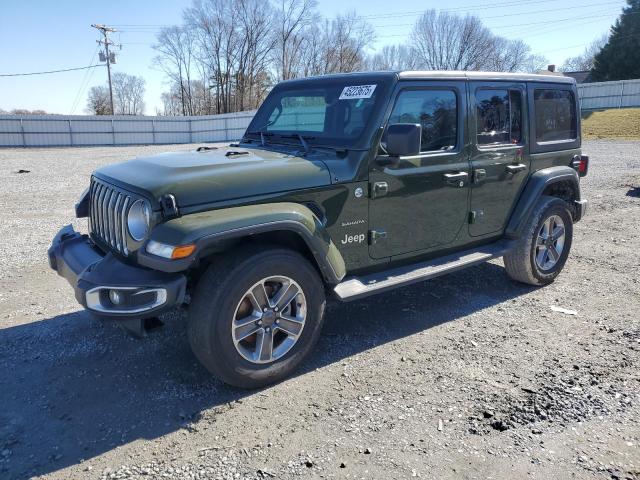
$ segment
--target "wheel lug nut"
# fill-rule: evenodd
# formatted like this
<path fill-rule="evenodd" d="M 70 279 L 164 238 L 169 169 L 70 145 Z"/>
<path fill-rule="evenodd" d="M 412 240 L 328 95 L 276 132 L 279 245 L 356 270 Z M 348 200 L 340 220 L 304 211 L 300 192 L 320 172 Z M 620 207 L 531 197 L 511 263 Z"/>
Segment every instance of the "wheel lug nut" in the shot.
<path fill-rule="evenodd" d="M 278 312 L 278 307 L 274 307 L 274 311 L 277 312 Z"/>
<path fill-rule="evenodd" d="M 269 333 L 271 329 L 268 327 L 265 329 L 267 333 Z"/>
<path fill-rule="evenodd" d="M 257 326 L 261 326 L 263 324 L 262 320 L 258 320 L 257 324 L 259 325 Z"/>
<path fill-rule="evenodd" d="M 277 325 L 279 325 L 279 321 L 277 318 L 275 321 L 276 326 Z"/>
<path fill-rule="evenodd" d="M 264 309 L 263 307 L 263 312 L 267 312 L 268 309 L 265 307 Z"/>

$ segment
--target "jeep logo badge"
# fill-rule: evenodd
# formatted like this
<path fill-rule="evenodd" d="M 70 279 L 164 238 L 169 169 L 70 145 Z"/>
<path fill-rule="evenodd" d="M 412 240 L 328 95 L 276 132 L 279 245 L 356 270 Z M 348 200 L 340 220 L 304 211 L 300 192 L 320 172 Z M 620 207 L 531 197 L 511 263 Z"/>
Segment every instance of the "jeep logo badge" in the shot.
<path fill-rule="evenodd" d="M 351 235 L 346 235 L 346 233 L 344 239 L 341 240 L 341 243 L 345 245 L 347 244 L 358 243 L 363 243 L 365 240 L 366 236 L 365 234 Z"/>

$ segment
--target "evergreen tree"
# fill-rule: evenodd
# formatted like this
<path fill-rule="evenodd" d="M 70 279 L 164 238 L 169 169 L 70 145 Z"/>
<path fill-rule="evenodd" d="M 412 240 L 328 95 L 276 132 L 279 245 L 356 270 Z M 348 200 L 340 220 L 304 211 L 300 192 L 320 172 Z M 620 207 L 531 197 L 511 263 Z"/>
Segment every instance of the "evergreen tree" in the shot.
<path fill-rule="evenodd" d="M 640 0 L 627 0 L 628 6 L 624 8 L 622 13 L 611 30 L 611 34 L 607 43 L 595 57 L 591 78 L 594 81 L 608 81 L 640 78 Z"/>

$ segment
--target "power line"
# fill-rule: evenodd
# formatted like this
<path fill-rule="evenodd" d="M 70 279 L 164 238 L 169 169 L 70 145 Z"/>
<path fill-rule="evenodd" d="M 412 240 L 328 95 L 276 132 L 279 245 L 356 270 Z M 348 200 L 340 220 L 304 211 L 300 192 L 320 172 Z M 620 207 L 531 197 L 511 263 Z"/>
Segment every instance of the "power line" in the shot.
<path fill-rule="evenodd" d="M 75 98 L 72 104 L 71 114 L 74 114 L 75 110 L 79 103 L 81 96 L 93 75 L 94 69 L 86 70 L 81 81 L 79 89 Z M 98 51 L 100 45 L 98 44 L 95 48 L 93 53 L 91 57 L 90 64 L 93 64 Z"/>
<path fill-rule="evenodd" d="M 538 0 L 533 2 L 517 1 L 506 2 L 500 4 L 486 5 L 475 7 L 465 7 L 446 9 L 435 9 L 436 11 L 441 12 L 457 13 L 462 12 L 464 13 L 495 8 L 501 8 L 509 6 L 525 6 L 543 3 L 550 3 L 550 0 Z M 540 13 L 571 9 L 581 8 L 596 5 L 605 5 L 620 4 L 620 1 L 608 1 L 588 4 L 576 5 L 569 7 L 540 10 L 501 15 L 492 15 L 492 18 Z M 391 12 L 384 14 L 375 14 L 362 16 L 360 17 L 366 19 L 381 18 L 391 18 L 424 14 L 427 10 L 420 10 L 400 12 Z"/>
<path fill-rule="evenodd" d="M 515 27 L 528 26 L 532 26 L 550 24 L 560 23 L 568 21 L 575 21 L 585 19 L 596 18 L 602 18 L 603 14 L 611 13 L 607 10 L 606 11 L 602 11 L 592 12 L 592 15 L 585 16 L 579 17 L 568 17 L 560 19 L 552 20 L 546 20 L 538 22 L 531 22 L 516 24 L 511 23 L 507 24 L 501 25 L 488 26 L 487 28 L 494 29 L 498 29 Z M 379 28 L 388 27 L 412 26 L 416 24 L 412 23 L 410 24 L 396 24 L 380 26 Z M 598 13 L 598 15 L 593 15 L 593 13 Z"/>
<path fill-rule="evenodd" d="M 83 67 L 70 68 L 57 70 L 46 71 L 36 72 L 22 73 L 0 74 L 0 77 L 10 77 L 23 76 L 40 75 L 57 73 L 73 71 L 84 70 L 93 68 L 101 66 L 100 64 L 94 64 L 96 65 L 91 65 Z"/>

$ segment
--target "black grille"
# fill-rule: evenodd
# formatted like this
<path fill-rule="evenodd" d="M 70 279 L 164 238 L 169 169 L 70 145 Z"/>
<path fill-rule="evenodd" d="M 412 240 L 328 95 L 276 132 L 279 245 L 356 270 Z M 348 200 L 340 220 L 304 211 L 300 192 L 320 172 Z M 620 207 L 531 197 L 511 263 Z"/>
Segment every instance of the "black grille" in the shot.
<path fill-rule="evenodd" d="M 130 194 L 96 178 L 92 178 L 90 189 L 89 222 L 89 226 L 93 240 L 103 246 L 114 250 L 123 255 L 128 255 L 129 251 L 127 247 L 127 215 L 128 209 L 135 200 Z"/>

